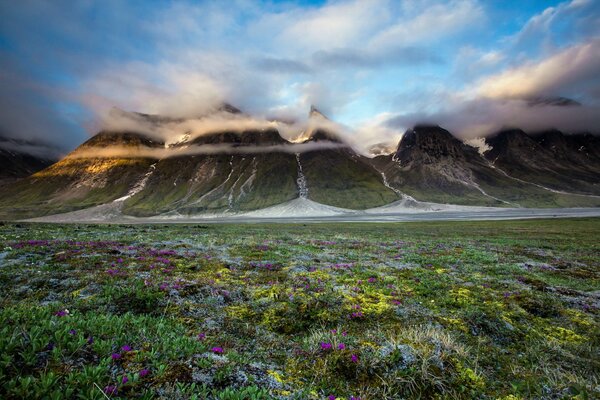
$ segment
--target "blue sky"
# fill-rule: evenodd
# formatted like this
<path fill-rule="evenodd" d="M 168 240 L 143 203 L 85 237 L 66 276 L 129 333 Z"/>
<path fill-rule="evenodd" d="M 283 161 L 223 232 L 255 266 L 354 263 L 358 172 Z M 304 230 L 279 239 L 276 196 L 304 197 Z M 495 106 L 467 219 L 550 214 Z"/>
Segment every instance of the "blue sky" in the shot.
<path fill-rule="evenodd" d="M 114 106 L 133 111 L 194 117 L 220 102 L 227 101 L 254 115 L 287 119 L 304 119 L 312 103 L 367 142 L 396 140 L 406 127 L 420 121 L 437 122 L 464 136 L 479 136 L 515 121 L 528 129 L 542 129 L 551 125 L 568 130 L 588 130 L 598 126 L 600 95 L 600 2 L 589 0 L 548 1 L 404 0 L 363 0 L 268 2 L 244 1 L 40 1 L 0 2 L 0 135 L 44 139 L 68 151 L 102 126 L 103 117 Z M 583 106 L 558 110 L 546 106 L 533 108 L 527 103 L 532 97 L 572 97 Z"/>

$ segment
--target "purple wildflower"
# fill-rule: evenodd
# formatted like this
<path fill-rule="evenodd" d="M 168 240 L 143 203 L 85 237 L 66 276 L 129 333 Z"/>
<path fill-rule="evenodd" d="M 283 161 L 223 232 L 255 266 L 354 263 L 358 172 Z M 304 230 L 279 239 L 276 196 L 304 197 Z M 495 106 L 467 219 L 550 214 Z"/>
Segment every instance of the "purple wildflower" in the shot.
<path fill-rule="evenodd" d="M 345 331 L 343 331 L 342 334 L 342 336 L 346 337 L 347 336 L 347 332 Z"/>
<path fill-rule="evenodd" d="M 132 350 L 132 349 L 129 345 L 125 345 L 121 347 L 121 350 L 125 352 L 133 351 Z"/>
<path fill-rule="evenodd" d="M 221 347 L 212 347 L 211 350 L 213 353 L 218 354 L 222 354 L 224 353 L 224 349 Z"/>
<path fill-rule="evenodd" d="M 339 350 L 343 350 L 347 348 L 346 347 L 344 343 L 339 343 L 341 344 L 337 344 L 339 345 L 337 346 Z"/>
<path fill-rule="evenodd" d="M 117 360 L 121 358 L 123 356 L 119 353 L 113 353 L 111 356 L 113 360 Z"/>
<path fill-rule="evenodd" d="M 87 340 L 87 344 L 89 345 L 93 344 L 94 341 L 93 336 L 89 336 Z"/>
<path fill-rule="evenodd" d="M 63 309 L 65 310 L 60 310 L 54 313 L 56 314 L 53 314 L 59 317 L 63 317 L 69 315 L 69 313 L 68 309 Z"/>
<path fill-rule="evenodd" d="M 148 369 L 143 369 L 139 371 L 139 375 L 140 377 L 144 377 L 150 374 L 150 370 Z"/>
<path fill-rule="evenodd" d="M 117 387 L 114 385 L 109 385 L 104 388 L 104 393 L 108 395 L 116 395 L 117 393 Z"/>
<path fill-rule="evenodd" d="M 332 344 L 330 343 L 325 342 L 321 342 L 320 345 L 322 350 L 331 350 L 332 348 Z"/>
<path fill-rule="evenodd" d="M 368 282 L 371 283 L 377 282 L 375 281 L 378 280 L 374 277 L 370 277 L 369 279 L 368 277 Z"/>
<path fill-rule="evenodd" d="M 205 339 L 206 338 L 206 334 L 204 333 L 200 333 L 197 335 L 197 339 L 201 341 Z"/>
<path fill-rule="evenodd" d="M 353 363 L 357 363 L 358 361 L 358 356 L 356 354 L 352 354 L 351 356 L 351 360 Z"/>
<path fill-rule="evenodd" d="M 328 400 L 336 400 L 336 396 L 334 395 L 330 395 L 329 397 L 328 395 Z"/>
<path fill-rule="evenodd" d="M 122 378 L 122 384 L 126 384 L 128 381 L 129 380 L 127 376 L 125 374 Z"/>

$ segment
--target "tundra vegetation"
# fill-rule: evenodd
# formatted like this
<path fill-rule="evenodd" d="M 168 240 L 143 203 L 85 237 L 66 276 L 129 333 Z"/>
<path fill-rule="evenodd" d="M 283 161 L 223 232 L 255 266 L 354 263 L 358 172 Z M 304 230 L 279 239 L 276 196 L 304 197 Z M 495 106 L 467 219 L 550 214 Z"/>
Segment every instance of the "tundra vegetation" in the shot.
<path fill-rule="evenodd" d="M 531 399 L 584 399 L 600 397 L 600 219 L 574 219 L 489 222 L 430 222 L 397 224 L 147 225 L 52 225 L 7 223 L 0 226 L 0 398 L 94 399 L 117 398 L 214 399 Z"/>

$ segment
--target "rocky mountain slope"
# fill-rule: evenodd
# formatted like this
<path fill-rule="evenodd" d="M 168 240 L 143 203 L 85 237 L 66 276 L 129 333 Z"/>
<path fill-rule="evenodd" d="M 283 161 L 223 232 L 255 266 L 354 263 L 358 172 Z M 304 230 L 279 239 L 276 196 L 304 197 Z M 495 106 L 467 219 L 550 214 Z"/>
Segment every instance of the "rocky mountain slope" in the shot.
<path fill-rule="evenodd" d="M 600 141 L 597 137 L 590 135 L 567 135 L 555 130 L 538 133 L 530 136 L 521 130 L 514 129 L 500 132 L 486 140 L 491 149 L 485 153 L 485 157 L 495 166 L 513 177 L 547 187 L 553 190 L 584 194 L 600 195 Z"/>
<path fill-rule="evenodd" d="M 586 206 L 599 204 L 600 198 L 589 196 L 580 196 L 580 192 L 572 192 L 567 169 L 553 174 L 561 176 L 560 184 L 555 187 L 565 189 L 563 194 L 555 190 L 551 190 L 536 182 L 544 180 L 532 177 L 530 181 L 521 178 L 521 165 L 527 165 L 540 146 L 535 139 L 526 135 L 509 136 L 506 132 L 488 140 L 488 145 L 492 147 L 482 156 L 476 149 L 464 143 L 444 129 L 437 126 L 421 125 L 407 131 L 402 138 L 395 153 L 389 156 L 378 156 L 373 159 L 373 164 L 382 172 L 390 186 L 418 200 L 459 204 L 503 206 L 543 206 L 547 207 Z M 586 176 L 590 182 L 600 180 L 600 170 L 589 170 Z M 571 159 L 575 171 L 580 167 L 579 160 Z M 544 161 L 551 166 L 552 160 Z M 568 154 L 574 151 L 565 149 Z M 513 148 L 521 150 L 516 153 Z"/>

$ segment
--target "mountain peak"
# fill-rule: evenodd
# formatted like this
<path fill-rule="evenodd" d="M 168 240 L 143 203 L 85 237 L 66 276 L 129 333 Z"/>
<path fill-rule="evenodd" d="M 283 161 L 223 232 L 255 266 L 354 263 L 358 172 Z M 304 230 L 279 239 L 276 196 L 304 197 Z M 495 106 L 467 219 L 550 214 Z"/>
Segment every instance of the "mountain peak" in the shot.
<path fill-rule="evenodd" d="M 232 114 L 242 114 L 242 111 L 238 108 L 228 103 L 224 102 L 217 108 L 218 111 L 225 112 Z"/>
<path fill-rule="evenodd" d="M 513 147 L 530 147 L 535 145 L 535 141 L 521 129 L 516 129 L 512 128 L 502 130 L 497 133 L 486 138 L 486 143 L 494 148 L 498 148 L 510 146 Z"/>
<path fill-rule="evenodd" d="M 399 143 L 394 158 L 401 161 L 403 164 L 413 161 L 417 161 L 425 163 L 433 163 L 442 158 L 464 158 L 464 154 L 472 150 L 469 147 L 456 138 L 448 131 L 436 125 L 418 124 L 413 128 L 406 131 Z"/>
<path fill-rule="evenodd" d="M 319 118 L 328 119 L 322 112 L 313 105 L 311 105 L 309 113 L 309 118 L 317 117 Z"/>

